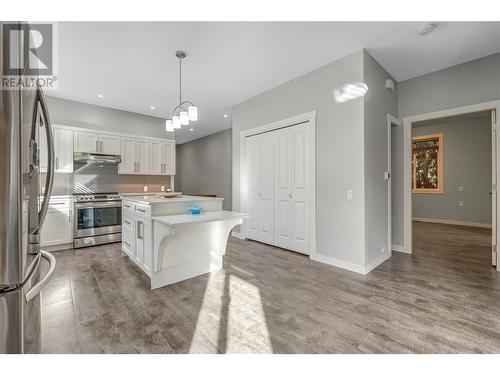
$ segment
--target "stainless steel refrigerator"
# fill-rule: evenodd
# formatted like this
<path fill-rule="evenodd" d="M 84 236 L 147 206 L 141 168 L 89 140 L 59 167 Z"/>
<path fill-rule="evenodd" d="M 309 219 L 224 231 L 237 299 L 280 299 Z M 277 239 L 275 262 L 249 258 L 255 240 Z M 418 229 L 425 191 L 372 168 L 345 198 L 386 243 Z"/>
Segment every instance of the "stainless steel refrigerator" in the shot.
<path fill-rule="evenodd" d="M 40 232 L 46 213 L 52 188 L 54 165 L 54 147 L 49 115 L 43 91 L 38 83 L 31 88 L 8 90 L 0 88 L 0 353 L 40 353 L 41 309 L 40 291 L 50 279 L 55 267 L 55 257 L 39 248 Z M 18 59 L 17 63 L 23 62 L 23 43 L 29 43 L 29 38 L 25 32 L 29 25 L 18 22 L 15 26 L 20 32 L 9 33 L 9 47 L 10 56 L 8 62 L 3 32 L 4 26 L 0 21 L 0 50 L 2 54 L 0 61 L 0 79 L 4 78 L 4 64 L 12 64 L 12 59 Z M 47 137 L 48 161 L 47 174 L 42 189 L 39 168 L 39 137 Z M 22 64 L 18 70 L 20 79 L 24 76 L 26 66 Z"/>

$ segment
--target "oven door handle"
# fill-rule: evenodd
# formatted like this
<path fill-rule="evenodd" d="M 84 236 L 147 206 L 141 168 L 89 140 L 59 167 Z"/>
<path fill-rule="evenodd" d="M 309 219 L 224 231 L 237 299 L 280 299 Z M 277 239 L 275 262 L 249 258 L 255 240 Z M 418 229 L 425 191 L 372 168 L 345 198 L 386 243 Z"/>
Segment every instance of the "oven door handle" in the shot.
<path fill-rule="evenodd" d="M 121 202 L 88 202 L 84 203 L 75 203 L 75 208 L 79 209 L 82 208 L 111 208 L 115 207 L 117 208 L 121 208 Z"/>

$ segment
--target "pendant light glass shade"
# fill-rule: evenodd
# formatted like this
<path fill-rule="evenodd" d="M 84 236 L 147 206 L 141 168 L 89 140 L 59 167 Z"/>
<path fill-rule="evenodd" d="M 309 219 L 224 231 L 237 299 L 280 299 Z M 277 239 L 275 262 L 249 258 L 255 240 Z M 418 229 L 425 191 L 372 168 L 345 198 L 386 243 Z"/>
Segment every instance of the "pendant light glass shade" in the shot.
<path fill-rule="evenodd" d="M 192 105 L 188 107 L 188 117 L 190 121 L 197 121 L 198 119 L 198 109 L 197 107 Z"/>
<path fill-rule="evenodd" d="M 173 125 L 172 120 L 168 119 L 166 121 L 166 131 L 169 132 L 173 132 L 174 130 L 174 129 Z"/>
<path fill-rule="evenodd" d="M 181 126 L 182 125 L 188 125 L 189 123 L 188 112 L 186 111 L 182 111 L 179 113 L 180 119 Z"/>
<path fill-rule="evenodd" d="M 181 128 L 180 117 L 176 115 L 172 116 L 172 121 L 174 129 L 179 129 Z"/>

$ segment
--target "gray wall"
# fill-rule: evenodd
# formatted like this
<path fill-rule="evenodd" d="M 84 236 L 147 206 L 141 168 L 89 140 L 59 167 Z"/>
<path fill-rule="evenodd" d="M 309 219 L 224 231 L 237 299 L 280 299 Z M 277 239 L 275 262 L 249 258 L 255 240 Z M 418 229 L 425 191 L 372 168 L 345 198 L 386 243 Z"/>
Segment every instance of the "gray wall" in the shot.
<path fill-rule="evenodd" d="M 364 136 L 363 97 L 340 104 L 334 100 L 333 91 L 349 83 L 361 82 L 363 78 L 363 51 L 358 51 L 332 63 L 265 92 L 233 107 L 232 114 L 232 124 L 233 210 L 240 210 L 240 132 L 249 129 L 313 110 L 317 110 L 316 121 L 316 198 L 317 254 L 363 266 L 365 245 L 364 230 Z M 353 190 L 354 200 L 346 200 L 346 190 Z"/>
<path fill-rule="evenodd" d="M 165 132 L 165 120 L 155 117 L 99 106 L 53 97 L 47 97 L 48 104 L 52 123 L 62 125 L 80 127 L 96 130 L 104 130 L 122 133 L 171 139 L 172 135 Z"/>
<path fill-rule="evenodd" d="M 398 100 L 398 114 L 401 119 L 408 116 L 441 110 L 500 99 L 500 53 L 493 55 L 405 81 L 399 83 Z M 402 142 L 395 143 L 392 151 L 393 171 L 393 244 L 403 245 L 403 163 Z M 402 131 L 394 133 L 394 137 L 402 139 Z"/>
<path fill-rule="evenodd" d="M 397 85 L 393 77 L 382 68 L 372 56 L 365 51 L 363 68 L 364 80 L 368 87 L 368 91 L 364 98 L 364 142 L 365 206 L 365 264 L 369 264 L 382 256 L 382 247 L 388 252 L 388 184 L 383 173 L 388 170 L 388 146 L 387 113 L 397 117 Z M 392 79 L 395 83 L 395 92 L 385 89 L 386 79 Z"/>
<path fill-rule="evenodd" d="M 232 169 L 231 160 L 231 128 L 223 131 L 189 142 L 177 146 L 177 174 L 175 182 L 176 190 L 181 191 L 186 194 L 217 194 L 217 196 L 224 198 L 223 208 L 230 211 L 232 207 L 232 192 L 231 188 L 232 184 L 231 173 Z"/>
<path fill-rule="evenodd" d="M 491 224 L 491 198 L 489 194 L 491 190 L 491 121 L 489 112 L 486 116 L 457 120 L 450 120 L 444 123 L 437 123 L 412 128 L 412 135 L 422 135 L 440 133 L 444 134 L 443 160 L 444 184 L 444 194 L 412 194 L 413 206 L 413 217 L 452 220 L 478 223 Z M 459 207 L 458 201 L 464 201 L 464 207 Z M 463 185 L 463 192 L 459 192 L 459 185 Z"/>

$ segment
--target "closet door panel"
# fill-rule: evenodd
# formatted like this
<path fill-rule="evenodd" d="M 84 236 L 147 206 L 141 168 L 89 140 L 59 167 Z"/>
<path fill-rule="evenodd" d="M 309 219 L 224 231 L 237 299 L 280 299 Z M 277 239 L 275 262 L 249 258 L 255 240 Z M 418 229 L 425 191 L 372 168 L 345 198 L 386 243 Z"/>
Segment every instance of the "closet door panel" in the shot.
<path fill-rule="evenodd" d="M 260 213 L 259 228 L 259 235 L 260 241 L 273 244 L 274 240 L 274 154 L 274 133 L 266 133 L 259 136 L 258 140 L 259 144 L 259 168 L 260 205 L 259 209 Z"/>
<path fill-rule="evenodd" d="M 275 136 L 275 185 L 274 244 L 281 247 L 290 248 L 292 237 L 292 205 L 291 197 L 292 189 L 291 185 L 292 179 L 292 165 L 291 142 L 291 133 L 289 128 L 277 130 Z"/>
<path fill-rule="evenodd" d="M 246 146 L 247 182 L 247 212 L 249 216 L 246 220 L 247 233 L 247 237 L 255 240 L 259 240 L 259 226 L 260 208 L 259 210 L 260 202 L 259 194 L 258 167 L 259 162 L 258 153 L 258 140 L 252 137 L 248 137 Z"/>
<path fill-rule="evenodd" d="M 291 220 L 293 224 L 291 249 L 297 251 L 307 254 L 309 252 L 308 229 L 309 214 L 308 199 L 308 141 L 307 124 L 302 124 L 291 127 L 291 139 L 293 171 L 292 176 L 292 215 Z"/>

